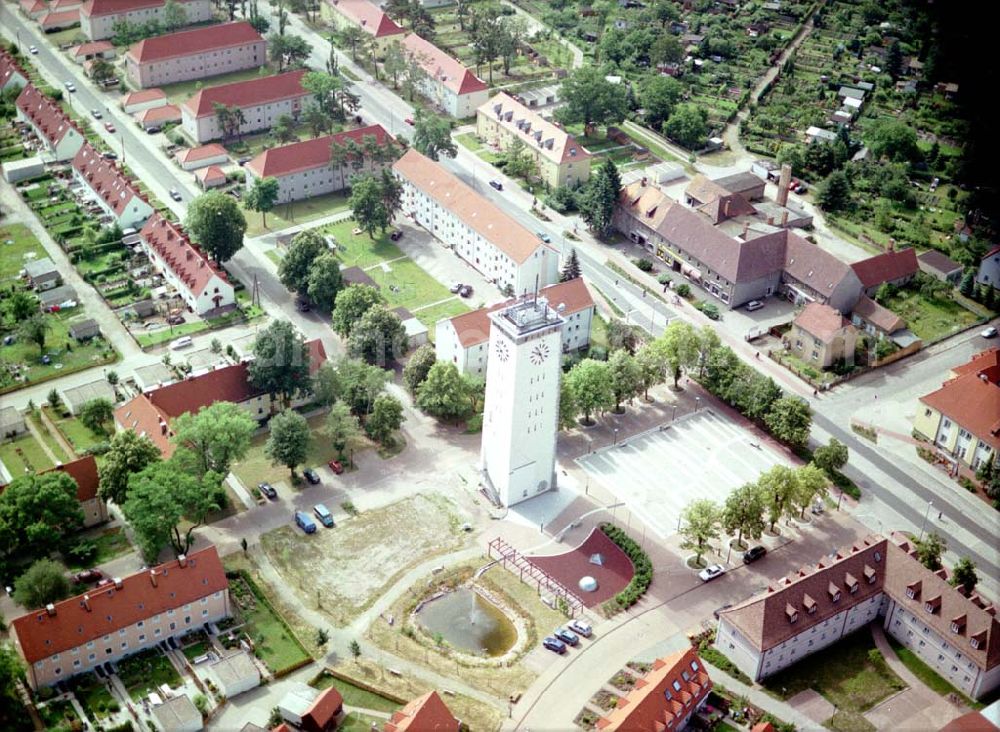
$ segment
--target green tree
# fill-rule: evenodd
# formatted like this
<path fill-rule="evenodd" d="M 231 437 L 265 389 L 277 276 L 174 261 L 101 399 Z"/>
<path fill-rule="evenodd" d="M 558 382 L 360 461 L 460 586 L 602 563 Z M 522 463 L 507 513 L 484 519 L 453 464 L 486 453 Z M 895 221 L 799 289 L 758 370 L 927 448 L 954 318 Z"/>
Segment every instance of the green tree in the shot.
<path fill-rule="evenodd" d="M 414 130 L 413 147 L 418 151 L 432 160 L 437 161 L 441 155 L 451 158 L 457 157 L 457 146 L 451 136 L 451 125 L 446 118 L 426 111 L 422 108 L 418 108 L 414 116 L 415 129 Z"/>
<path fill-rule="evenodd" d="M 831 476 L 842 468 L 847 464 L 849 457 L 849 452 L 847 446 L 840 442 L 835 438 L 831 437 L 827 445 L 821 446 L 816 449 L 813 454 L 813 462 L 826 473 Z"/>
<path fill-rule="evenodd" d="M 646 342 L 637 350 L 635 357 L 635 362 L 638 370 L 639 382 L 645 401 L 650 401 L 648 391 L 651 387 L 663 381 L 666 365 L 662 348 L 658 347 L 655 343 Z"/>
<path fill-rule="evenodd" d="M 286 406 L 295 395 L 309 394 L 312 385 L 310 373 L 310 354 L 304 338 L 288 321 L 275 320 L 257 335 L 253 347 L 254 359 L 249 363 L 248 370 L 249 379 L 253 387 L 280 398 L 282 405 Z"/>
<path fill-rule="evenodd" d="M 645 112 L 646 125 L 655 130 L 661 129 L 662 125 L 671 115 L 683 93 L 683 88 L 679 81 L 668 76 L 656 75 L 645 78 L 639 85 L 639 101 Z M 670 40 L 675 40 L 669 36 Z"/>
<path fill-rule="evenodd" d="M 697 149 L 704 146 L 708 132 L 708 119 L 707 110 L 692 103 L 683 103 L 677 105 L 663 126 L 663 133 L 669 138 L 690 149 Z"/>
<path fill-rule="evenodd" d="M 614 400 L 615 412 L 622 411 L 621 404 L 624 400 L 632 398 L 639 390 L 641 386 L 641 374 L 633 356 L 622 348 L 613 352 L 607 362 Z"/>
<path fill-rule="evenodd" d="M 967 597 L 971 595 L 979 581 L 979 578 L 974 564 L 969 557 L 962 557 L 954 567 L 949 583 L 953 586 L 963 588 Z"/>
<path fill-rule="evenodd" d="M 268 48 L 271 60 L 278 65 L 278 71 L 282 72 L 286 68 L 294 68 L 304 65 L 312 51 L 312 46 L 303 38 L 297 35 L 273 34 L 268 39 Z"/>
<path fill-rule="evenodd" d="M 403 200 L 403 191 L 402 184 L 391 171 L 389 168 L 383 168 L 380 175 L 379 182 L 380 192 L 382 200 L 391 221 L 402 210 Z M 396 150 L 396 147 L 391 147 L 392 152 Z"/>
<path fill-rule="evenodd" d="M 449 362 L 436 362 L 429 370 L 426 378 L 417 390 L 417 406 L 426 413 L 439 419 L 459 419 L 467 413 L 468 409 L 465 384 L 455 365 Z"/>
<path fill-rule="evenodd" d="M 7 312 L 12 323 L 19 323 L 28 319 L 33 315 L 38 312 L 39 304 L 38 299 L 31 293 L 21 290 L 17 290 L 7 296 Z"/>
<path fill-rule="evenodd" d="M 374 308 L 384 304 L 384 299 L 377 288 L 361 284 L 348 286 L 337 295 L 332 315 L 332 326 L 335 332 L 344 337 L 349 337 L 353 329 L 365 313 Z"/>
<path fill-rule="evenodd" d="M 594 411 L 604 411 L 614 406 L 614 394 L 611 384 L 610 369 L 607 363 L 588 358 L 575 365 L 568 373 L 565 378 L 573 392 L 577 404 L 584 414 L 584 425 L 593 424 L 591 416 Z"/>
<path fill-rule="evenodd" d="M 93 62 L 90 68 L 90 76 L 95 82 L 100 83 L 114 79 L 116 75 L 115 66 L 110 62 L 101 58 L 96 58 Z"/>
<path fill-rule="evenodd" d="M 895 162 L 911 162 L 919 159 L 920 153 L 915 130 L 906 123 L 896 118 L 888 117 L 876 120 L 866 127 L 865 143 L 873 156 L 877 159 L 886 158 Z"/>
<path fill-rule="evenodd" d="M 311 432 L 307 420 L 300 414 L 291 410 L 286 410 L 277 414 L 270 420 L 269 427 L 270 434 L 265 445 L 265 455 L 275 464 L 283 465 L 289 469 L 294 480 L 296 476 L 295 468 L 306 460 L 311 440 Z"/>
<path fill-rule="evenodd" d="M 349 407 L 344 403 L 340 402 L 333 405 L 328 414 L 325 424 L 324 436 L 327 438 L 341 460 L 345 459 L 346 449 L 350 441 L 356 439 L 360 434 L 360 429 L 357 417 L 352 414 Z"/>
<path fill-rule="evenodd" d="M 926 538 L 914 540 L 916 551 L 916 557 L 925 567 L 933 571 L 936 571 L 941 568 L 941 556 L 946 548 L 946 543 L 943 537 L 935 532 L 931 532 Z"/>
<path fill-rule="evenodd" d="M 362 418 L 371 413 L 375 399 L 382 393 L 393 373 L 360 360 L 344 357 L 340 359 L 337 365 L 337 375 L 340 391 L 340 398 L 349 405 L 353 413 Z"/>
<path fill-rule="evenodd" d="M 313 395 L 316 403 L 325 406 L 329 406 L 335 403 L 340 396 L 342 389 L 338 372 L 336 367 L 333 363 L 325 362 L 319 368 L 313 378 Z"/>
<path fill-rule="evenodd" d="M 528 181 L 538 175 L 538 166 L 534 159 L 529 152 L 524 142 L 515 137 L 503 155 L 505 162 L 503 169 L 508 176 Z"/>
<path fill-rule="evenodd" d="M 843 170 L 835 170 L 822 182 L 817 193 L 817 202 L 824 211 L 838 211 L 847 207 L 850 201 L 851 189 L 849 181 Z"/>
<path fill-rule="evenodd" d="M 556 112 L 557 119 L 564 124 L 584 124 L 586 135 L 591 136 L 595 125 L 611 125 L 619 123 L 624 119 L 628 111 L 627 93 L 624 85 L 612 83 L 606 80 L 604 72 L 599 67 L 586 65 L 573 71 L 562 81 L 560 96 L 565 105 Z"/>
<path fill-rule="evenodd" d="M 704 376 L 709 360 L 716 351 L 721 348 L 721 340 L 715 329 L 711 326 L 707 324 L 702 326 L 698 334 L 698 354 L 697 365 L 699 377 Z"/>
<path fill-rule="evenodd" d="M 407 64 L 407 60 L 398 41 L 392 43 L 387 47 L 383 63 L 383 70 L 388 76 L 392 78 L 393 89 L 399 89 L 399 77 L 406 72 Z"/>
<path fill-rule="evenodd" d="M 40 356 L 44 355 L 47 336 L 51 326 L 46 316 L 36 313 L 25 320 L 21 321 L 18 329 L 20 337 L 37 345 L 40 351 Z"/>
<path fill-rule="evenodd" d="M 673 63 L 678 62 L 683 59 L 684 49 L 679 40 L 671 34 L 664 33 L 659 35 L 653 43 L 649 52 L 650 62 L 654 65 Z"/>
<path fill-rule="evenodd" d="M 62 564 L 50 559 L 41 559 L 34 562 L 14 583 L 15 590 L 14 599 L 29 610 L 42 607 L 50 603 L 54 603 L 66 598 L 72 593 L 67 575 L 67 568 Z"/>
<path fill-rule="evenodd" d="M 678 388 L 680 378 L 684 370 L 697 365 L 699 356 L 699 339 L 698 332 L 689 324 L 676 318 L 669 323 L 663 334 L 657 339 L 657 343 L 662 352 L 665 362 L 672 376 L 674 384 L 674 390 Z"/>
<path fill-rule="evenodd" d="M 581 277 L 581 268 L 578 256 L 575 248 L 571 248 L 571 251 L 565 262 L 564 262 L 560 278 L 560 282 L 567 282 Z"/>
<path fill-rule="evenodd" d="M 281 259 L 278 268 L 279 279 L 284 286 L 297 293 L 304 294 L 308 291 L 309 278 L 314 261 L 321 255 L 328 251 L 326 244 L 322 235 L 315 230 L 307 230 L 298 233 L 292 239 L 286 255 Z"/>
<path fill-rule="evenodd" d="M 114 405 L 107 398 L 98 398 L 86 402 L 81 408 L 78 416 L 82 424 L 92 432 L 98 435 L 103 435 L 107 433 L 107 426 L 113 423 L 114 413 Z"/>
<path fill-rule="evenodd" d="M 411 394 L 416 394 L 417 390 L 426 378 L 431 368 L 437 360 L 436 353 L 434 346 L 428 343 L 421 346 L 412 354 L 404 368 L 402 374 L 403 381 Z"/>
<path fill-rule="evenodd" d="M 345 80 L 338 75 L 320 71 L 310 71 L 304 75 L 301 83 L 303 89 L 311 93 L 316 106 L 328 120 L 325 130 L 331 130 L 330 122 L 344 120 L 346 116 L 342 103 L 343 98 L 341 94 L 345 86 Z"/>
<path fill-rule="evenodd" d="M 359 176 L 352 181 L 351 193 L 348 203 L 359 226 L 374 240 L 376 230 L 384 233 L 391 222 L 390 215 L 382 196 L 381 188 L 378 181 L 372 176 Z"/>
<path fill-rule="evenodd" d="M 764 515 L 767 505 L 765 494 L 758 484 L 752 482 L 744 484 L 728 495 L 723 506 L 721 516 L 721 526 L 728 535 L 737 532 L 737 546 L 744 546 L 743 539 L 744 535 L 756 540 L 760 538 L 766 526 Z"/>
<path fill-rule="evenodd" d="M 127 500 L 128 478 L 161 459 L 160 449 L 146 435 L 141 435 L 133 430 L 128 429 L 115 433 L 112 437 L 108 449 L 99 465 L 99 494 L 105 501 L 112 501 L 120 506 Z"/>
<path fill-rule="evenodd" d="M 262 226 L 267 229 L 266 214 L 275 207 L 280 192 L 278 179 L 271 177 L 255 179 L 253 183 L 246 191 L 244 198 L 244 204 L 247 209 L 262 214 Z"/>
<path fill-rule="evenodd" d="M 782 465 L 775 465 L 767 471 L 761 474 L 758 479 L 758 485 L 765 498 L 768 515 L 769 529 L 773 531 L 775 523 L 788 513 L 798 489 L 796 472 L 792 468 Z"/>
<path fill-rule="evenodd" d="M 369 309 L 352 328 L 348 343 L 348 351 L 353 357 L 362 359 L 370 364 L 386 365 L 406 353 L 408 343 L 406 331 L 398 315 L 382 305 Z"/>
<path fill-rule="evenodd" d="M 975 270 L 970 268 L 966 270 L 961 281 L 960 280 L 959 290 L 962 295 L 969 298 L 973 297 L 975 293 Z"/>
<path fill-rule="evenodd" d="M 325 252 L 314 260 L 309 270 L 306 291 L 311 302 L 325 310 L 332 311 L 336 298 L 344 286 L 339 260 L 333 253 Z"/>
<path fill-rule="evenodd" d="M 613 215 L 621 187 L 621 181 L 615 164 L 609 158 L 591 178 L 581 197 L 581 214 L 584 220 L 593 231 L 602 237 L 611 232 Z"/>
<path fill-rule="evenodd" d="M 228 474 L 233 463 L 242 460 L 248 452 L 253 435 L 258 426 L 255 420 L 233 402 L 220 401 L 203 408 L 195 414 L 185 413 L 174 420 L 174 443 L 191 451 L 196 458 L 197 474 L 200 479 L 211 470 L 224 477 Z"/>
<path fill-rule="evenodd" d="M 365 423 L 365 430 L 370 438 L 383 445 L 388 445 L 394 433 L 399 430 L 405 418 L 403 412 L 403 404 L 396 398 L 387 394 L 381 394 L 375 400 L 373 408 Z"/>
<path fill-rule="evenodd" d="M 564 378 L 560 384 L 559 415 L 558 423 L 560 429 L 570 429 L 576 426 L 580 409 L 575 397 L 575 393 L 568 380 Z"/>
<path fill-rule="evenodd" d="M 163 17 L 162 21 L 164 29 L 167 33 L 173 32 L 187 24 L 187 14 L 185 8 L 176 0 L 166 0 L 163 9 Z"/>
<path fill-rule="evenodd" d="M 365 33 L 359 26 L 349 23 L 343 26 L 339 31 L 339 35 L 341 43 L 350 47 L 353 61 L 357 61 L 357 50 L 358 46 L 363 44 L 367 38 Z"/>
<path fill-rule="evenodd" d="M 185 226 L 192 238 L 217 262 L 221 264 L 231 259 L 242 246 L 247 224 L 243 212 L 233 197 L 219 191 L 210 191 L 195 198 L 188 207 Z"/>
<path fill-rule="evenodd" d="M 30 729 L 30 725 L 25 726 L 24 722 L 28 715 L 22 704 L 18 691 L 18 682 L 24 682 L 24 666 L 18 654 L 8 644 L 2 644 L 0 648 L 0 727 L 11 730 L 18 729 Z"/>
<path fill-rule="evenodd" d="M 297 136 L 295 131 L 296 121 L 290 114 L 281 114 L 275 121 L 271 129 L 271 136 L 280 144 L 289 143 L 297 140 Z"/>
<path fill-rule="evenodd" d="M 806 401 L 797 397 L 787 396 L 776 401 L 764 419 L 767 429 L 778 439 L 793 447 L 800 447 L 807 444 L 811 427 L 811 409 Z"/>
<path fill-rule="evenodd" d="M 70 475 L 62 471 L 53 471 L 43 474 L 28 474 L 15 478 L 0 495 L 0 552 L 7 554 L 18 552 L 27 556 L 45 556 L 54 548 L 60 546 L 64 538 L 82 528 L 84 515 L 77 498 L 78 485 Z"/>
<path fill-rule="evenodd" d="M 817 499 L 823 499 L 828 493 L 829 479 L 825 472 L 813 463 L 798 467 L 796 474 L 796 489 L 792 501 L 799 509 L 799 516 L 803 517 L 807 508 Z"/>
<path fill-rule="evenodd" d="M 350 651 L 355 661 L 360 657 L 361 653 L 361 649 L 359 644 L 356 640 L 352 640 L 350 644 Z"/>
<path fill-rule="evenodd" d="M 718 505 L 710 499 L 697 499 L 688 504 L 682 512 L 680 533 L 684 540 L 682 544 L 683 548 L 695 551 L 695 563 L 700 565 L 702 556 L 709 541 L 719 538 L 719 534 L 721 513 Z"/>

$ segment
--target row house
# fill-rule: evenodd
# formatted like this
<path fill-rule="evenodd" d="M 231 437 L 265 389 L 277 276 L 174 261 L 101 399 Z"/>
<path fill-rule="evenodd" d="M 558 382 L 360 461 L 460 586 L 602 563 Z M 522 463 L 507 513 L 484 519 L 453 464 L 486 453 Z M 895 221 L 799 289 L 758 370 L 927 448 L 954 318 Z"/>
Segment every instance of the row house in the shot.
<path fill-rule="evenodd" d="M 20 0 L 19 6 L 22 13 L 32 20 L 38 20 L 48 12 L 48 3 L 43 0 Z"/>
<path fill-rule="evenodd" d="M 993 459 L 1000 448 L 1000 349 L 992 348 L 973 356 L 969 362 L 953 368 L 949 379 L 939 389 L 922 397 L 913 424 L 915 432 L 925 437 L 963 466 L 974 471 Z"/>
<path fill-rule="evenodd" d="M 477 109 L 477 133 L 480 138 L 495 148 L 505 151 L 518 139 L 524 144 L 524 149 L 532 158 L 537 166 L 539 175 L 551 188 L 566 186 L 575 187 L 589 180 L 592 156 L 572 135 L 544 118 L 502 91 Z"/>
<path fill-rule="evenodd" d="M 17 60 L 5 49 L 0 49 L 0 92 L 6 92 L 10 89 L 21 89 L 27 86 L 28 82 L 28 78 L 26 73 Z"/>
<path fill-rule="evenodd" d="M 297 120 L 310 93 L 303 88 L 301 81 L 307 70 L 296 70 L 276 75 L 204 88 L 198 91 L 182 105 L 182 129 L 190 139 L 199 144 L 224 137 L 227 132 L 222 129 L 215 105 L 242 111 L 243 119 L 237 134 L 241 135 L 272 128 L 281 116 L 287 115 Z"/>
<path fill-rule="evenodd" d="M 39 20 L 39 25 L 43 32 L 48 33 L 53 33 L 80 25 L 81 14 L 81 10 L 79 6 L 70 9 L 58 10 L 53 10 L 50 5 L 49 11 L 44 14 Z"/>
<path fill-rule="evenodd" d="M 208 255 L 192 242 L 180 227 L 156 213 L 143 226 L 139 235 L 139 241 L 150 261 L 162 274 L 167 283 L 174 287 L 190 309 L 202 317 L 235 307 L 235 292 L 224 271 L 213 263 Z"/>
<path fill-rule="evenodd" d="M 473 116 L 488 99 L 488 86 L 459 61 L 415 33 L 410 33 L 402 42 L 402 51 L 412 61 L 419 65 L 425 74 L 417 88 L 420 93 L 451 117 L 461 119 Z"/>
<path fill-rule="evenodd" d="M 353 176 L 363 172 L 379 172 L 384 165 L 368 159 L 362 168 L 356 168 L 349 159 L 334 165 L 332 149 L 335 145 L 342 146 L 351 140 L 361 146 L 365 138 L 373 138 L 380 147 L 393 140 L 380 124 L 365 127 L 267 149 L 245 165 L 245 172 L 247 189 L 258 179 L 275 178 L 279 183 L 278 203 L 285 203 L 304 199 L 348 188 Z"/>
<path fill-rule="evenodd" d="M 267 60 L 267 41 L 247 22 L 241 21 L 188 30 L 145 39 L 131 46 L 125 55 L 126 75 L 131 85 L 138 89 L 209 77 L 262 66 Z"/>
<path fill-rule="evenodd" d="M 89 191 L 100 206 L 122 228 L 139 228 L 155 211 L 144 195 L 136 189 L 131 179 L 112 161 L 106 159 L 88 143 L 84 143 L 72 161 L 73 176 Z"/>
<path fill-rule="evenodd" d="M 87 528 L 109 521 L 109 516 L 106 503 L 98 494 L 99 477 L 96 459 L 91 455 L 87 455 L 64 464 L 59 462 L 56 467 L 46 470 L 42 474 L 58 471 L 66 473 L 73 479 L 77 486 L 76 497 L 84 516 L 83 525 Z M 24 425 L 21 414 L 11 407 L 13 414 L 7 414 L 7 408 L 3 410 L 5 414 L 4 419 L 0 419 L 0 423 L 4 423 L 2 433 L 5 438 L 11 434 L 17 434 L 20 428 L 12 421 L 15 417 L 21 420 L 19 424 Z M 0 484 L 0 494 L 5 489 L 6 485 Z"/>
<path fill-rule="evenodd" d="M 238 406 L 258 422 L 268 419 L 278 405 L 268 393 L 254 388 L 249 379 L 248 361 L 244 361 L 190 376 L 179 382 L 167 384 L 143 392 L 115 410 L 116 427 L 120 430 L 131 430 L 150 439 L 160 450 L 165 458 L 169 458 L 175 449 L 171 421 L 186 413 L 195 414 L 203 408 L 217 402 L 230 402 Z M 327 359 L 322 341 L 315 339 L 307 343 L 310 374 L 315 374 Z M 291 404 L 292 408 L 303 406 L 311 400 L 311 394 L 300 394 L 293 398 Z"/>
<path fill-rule="evenodd" d="M 377 56 L 384 56 L 389 44 L 402 38 L 405 31 L 376 4 L 367 0 L 325 0 L 321 6 L 321 16 L 339 31 L 350 26 L 360 28 L 364 33 L 372 38 Z"/>
<path fill-rule="evenodd" d="M 454 363 L 460 372 L 484 378 L 487 366 L 490 322 L 489 313 L 513 304 L 513 300 L 507 300 L 492 306 L 483 308 L 448 319 L 442 319 L 436 325 L 435 349 L 438 360 Z M 590 344 L 590 333 L 596 309 L 595 303 L 583 279 L 577 278 L 567 282 L 555 284 L 542 288 L 539 293 L 563 316 L 562 353 L 570 353 L 587 349 Z"/>
<path fill-rule="evenodd" d="M 513 297 L 556 282 L 558 278 L 558 251 L 540 241 L 538 237 L 441 166 L 415 150 L 410 148 L 394 165 L 392 169 L 403 185 L 403 210 L 441 242 L 450 248 L 502 291 Z"/>
<path fill-rule="evenodd" d="M 43 143 L 46 152 L 56 161 L 72 160 L 84 144 L 85 136 L 57 102 L 29 82 L 22 90 L 15 102 L 18 119 L 28 125 Z"/>
<path fill-rule="evenodd" d="M 759 681 L 833 644 L 873 622 L 882 622 L 884 629 L 951 684 L 973 698 L 982 698 L 1000 685 L 1000 627 L 993 606 L 974 594 L 949 584 L 945 570 L 930 571 L 917 560 L 915 548 L 901 535 L 890 540 L 875 534 L 830 555 L 811 567 L 804 567 L 771 585 L 761 594 L 720 612 L 715 646 L 752 679 Z"/>
<path fill-rule="evenodd" d="M 888 251 L 851 264 L 852 269 L 860 281 L 864 290 L 864 294 L 870 297 L 874 297 L 878 289 L 884 284 L 900 287 L 905 286 L 913 280 L 919 270 L 919 264 L 916 252 L 913 248 L 894 249 L 891 239 Z"/>
<path fill-rule="evenodd" d="M 27 684 L 33 689 L 50 686 L 108 662 L 115 662 L 167 640 L 229 617 L 231 612 L 227 577 L 215 547 L 210 547 L 123 578 L 115 578 L 106 585 L 90 588 L 84 593 L 28 613 L 13 620 L 10 625 L 14 645 L 25 664 Z"/>
<path fill-rule="evenodd" d="M 133 25 L 141 25 L 155 21 L 162 23 L 164 19 L 166 0 L 87 0 L 80 9 L 81 30 L 89 40 L 102 40 L 112 38 L 115 34 L 115 25 L 121 21 L 125 21 Z M 209 0 L 175 0 L 184 11 L 184 17 L 187 24 L 203 23 L 213 19 L 213 3 Z"/>

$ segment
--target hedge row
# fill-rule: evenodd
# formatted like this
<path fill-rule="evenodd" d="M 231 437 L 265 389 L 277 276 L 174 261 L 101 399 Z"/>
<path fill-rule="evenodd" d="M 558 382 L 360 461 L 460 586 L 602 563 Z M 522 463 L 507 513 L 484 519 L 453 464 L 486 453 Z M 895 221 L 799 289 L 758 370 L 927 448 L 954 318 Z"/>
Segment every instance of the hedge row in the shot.
<path fill-rule="evenodd" d="M 605 535 L 619 547 L 629 558 L 632 562 L 634 567 L 634 575 L 629 584 L 613 598 L 622 609 L 626 609 L 632 606 L 644 595 L 651 583 L 653 572 L 651 561 L 640 545 L 627 535 L 625 531 L 614 525 L 605 523 L 600 526 Z"/>

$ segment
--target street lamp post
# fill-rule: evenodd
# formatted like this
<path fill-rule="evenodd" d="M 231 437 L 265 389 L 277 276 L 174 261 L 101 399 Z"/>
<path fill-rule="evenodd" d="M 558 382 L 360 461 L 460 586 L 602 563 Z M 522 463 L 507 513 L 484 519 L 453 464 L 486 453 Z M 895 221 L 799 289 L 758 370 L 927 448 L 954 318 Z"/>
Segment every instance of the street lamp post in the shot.
<path fill-rule="evenodd" d="M 619 428 L 615 427 L 613 430 L 613 445 L 617 445 L 617 435 L 619 431 Z"/>
<path fill-rule="evenodd" d="M 695 398 L 696 402 L 696 407 L 695 412 L 699 411 L 700 407 L 700 396 L 696 396 Z"/>
<path fill-rule="evenodd" d="M 672 407 L 672 414 L 671 423 L 675 420 L 677 408 L 677 404 L 675 403 Z"/>
<path fill-rule="evenodd" d="M 927 506 L 921 527 L 920 536 L 918 541 L 922 541 L 923 536 L 925 529 L 927 520 L 930 512 L 933 505 L 933 501 L 929 500 Z"/>

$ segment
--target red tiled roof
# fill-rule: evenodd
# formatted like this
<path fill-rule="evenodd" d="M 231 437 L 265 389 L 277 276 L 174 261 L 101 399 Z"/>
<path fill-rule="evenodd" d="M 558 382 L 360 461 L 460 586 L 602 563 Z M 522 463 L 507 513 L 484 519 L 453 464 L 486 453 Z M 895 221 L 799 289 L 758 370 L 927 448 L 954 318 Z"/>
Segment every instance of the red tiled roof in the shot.
<path fill-rule="evenodd" d="M 959 376 L 972 373 L 986 376 L 989 381 L 995 384 L 1000 383 L 1000 348 L 994 347 L 972 356 L 969 362 L 952 368 L 952 375 Z"/>
<path fill-rule="evenodd" d="M 27 77 L 17 60 L 6 50 L 0 49 L 0 87 L 5 86 L 15 74 L 21 77 L 27 83 Z"/>
<path fill-rule="evenodd" d="M 842 316 L 840 312 L 828 306 L 814 302 L 807 304 L 792 322 L 801 329 L 825 343 L 829 343 L 841 329 L 850 325 L 849 321 Z"/>
<path fill-rule="evenodd" d="M 515 300 L 513 298 L 496 304 L 453 317 L 450 321 L 457 334 L 463 348 L 468 348 L 486 342 L 489 337 L 490 321 L 488 315 Z M 563 283 L 558 283 L 542 288 L 539 293 L 547 298 L 551 306 L 565 305 L 563 315 L 570 315 L 594 306 L 594 301 L 583 279 L 579 278 Z"/>
<path fill-rule="evenodd" d="M 121 102 L 123 107 L 126 107 L 151 101 L 167 98 L 165 92 L 158 88 L 148 88 L 150 89 L 139 90 L 123 95 Z"/>
<path fill-rule="evenodd" d="M 82 0 L 51 0 L 49 7 L 52 10 L 65 10 L 74 8 L 78 8 L 82 5 Z"/>
<path fill-rule="evenodd" d="M 50 97 L 41 92 L 37 87 L 29 83 L 23 88 L 16 101 L 17 108 L 28 117 L 50 146 L 56 146 L 71 129 L 76 129 L 75 125 L 58 104 Z"/>
<path fill-rule="evenodd" d="M 165 4 L 165 0 L 87 0 L 81 8 L 81 14 L 89 16 L 100 16 L 122 14 L 136 10 L 159 7 Z M 177 0 L 183 4 L 191 0 Z"/>
<path fill-rule="evenodd" d="M 911 247 L 895 251 L 888 251 L 850 265 L 865 289 L 915 275 L 919 268 L 915 250 Z"/>
<path fill-rule="evenodd" d="M 226 179 L 226 175 L 222 168 L 217 165 L 210 165 L 195 172 L 195 176 L 198 181 L 204 185 L 220 185 L 225 183 Z"/>
<path fill-rule="evenodd" d="M 80 19 L 80 8 L 73 8 L 68 10 L 56 11 L 46 13 L 39 21 L 40 25 L 43 29 L 55 27 L 64 28 L 74 23 L 78 23 Z"/>
<path fill-rule="evenodd" d="M 184 568 L 176 560 L 124 578 L 120 589 L 111 583 L 55 604 L 53 616 L 44 609 L 34 611 L 15 619 L 11 624 L 26 661 L 32 663 L 80 646 L 138 622 L 228 588 L 228 581 L 215 547 L 211 546 L 188 556 Z"/>
<path fill-rule="evenodd" d="M 996 732 L 1000 731 L 1000 727 L 985 716 L 979 711 L 974 710 L 966 713 L 952 720 L 938 731 L 941 732 Z"/>
<path fill-rule="evenodd" d="M 85 142 L 77 153 L 72 162 L 72 166 L 79 174 L 87 186 L 118 215 L 122 214 L 135 197 L 145 200 L 134 187 L 131 180 L 119 169 L 115 163 L 102 157 L 90 144 Z"/>
<path fill-rule="evenodd" d="M 679 721 L 690 715 L 707 696 L 712 687 L 712 683 L 693 647 L 656 660 L 653 667 L 617 705 L 614 709 L 596 723 L 596 729 L 612 732 L 661 732 L 667 728 L 667 721 L 672 721 L 674 730 Z"/>
<path fill-rule="evenodd" d="M 368 34 L 378 38 L 406 32 L 375 4 L 366 0 L 326 0 L 334 10 L 349 19 Z"/>
<path fill-rule="evenodd" d="M 906 322 L 893 312 L 863 294 L 853 308 L 853 314 L 872 324 L 886 333 L 891 334 L 906 327 Z"/>
<path fill-rule="evenodd" d="M 229 23 L 202 27 L 144 39 L 131 46 L 126 55 L 133 62 L 143 64 L 160 61 L 170 58 L 183 57 L 215 50 L 263 42 L 263 38 L 247 21 Z"/>
<path fill-rule="evenodd" d="M 1000 244 L 990 249 L 981 259 L 982 262 L 994 256 L 995 255 L 1000 254 Z"/>
<path fill-rule="evenodd" d="M 143 240 L 159 254 L 161 258 L 193 294 L 199 295 L 215 274 L 225 281 L 225 273 L 214 265 L 208 256 L 199 249 L 177 225 L 166 220 L 158 213 L 154 213 L 139 233 Z"/>
<path fill-rule="evenodd" d="M 20 5 L 25 14 L 32 15 L 37 12 L 41 12 L 48 9 L 47 4 L 42 0 L 21 0 Z"/>
<path fill-rule="evenodd" d="M 314 375 L 327 360 L 327 355 L 325 348 L 321 339 L 317 338 L 306 343 L 309 350 L 310 368 L 310 374 Z"/>
<path fill-rule="evenodd" d="M 77 499 L 81 503 L 96 498 L 99 482 L 99 478 L 96 460 L 93 455 L 87 455 L 70 462 L 43 472 L 61 471 L 66 473 L 72 477 L 78 486 Z"/>
<path fill-rule="evenodd" d="M 328 728 L 332 721 L 341 710 L 343 705 L 343 697 L 335 687 L 329 687 L 320 693 L 306 712 L 302 715 L 303 725 L 305 729 L 323 730 Z"/>
<path fill-rule="evenodd" d="M 983 378 L 979 373 L 971 372 L 961 375 L 947 382 L 939 389 L 920 398 L 921 402 L 939 412 L 979 439 L 990 445 L 994 451 L 1000 451 L 1000 385 Z"/>
<path fill-rule="evenodd" d="M 572 135 L 504 92 L 500 92 L 478 108 L 477 112 L 497 122 L 505 129 L 514 134 L 528 146 L 550 160 L 560 164 L 564 162 L 591 159 L 591 155 Z"/>
<path fill-rule="evenodd" d="M 349 138 L 360 144 L 365 136 L 374 136 L 379 145 L 384 145 L 387 139 L 392 139 L 380 124 L 365 127 L 267 149 L 252 160 L 246 165 L 258 178 L 279 177 L 314 168 L 328 166 L 331 159 L 331 147 L 333 143 L 344 144 Z"/>
<path fill-rule="evenodd" d="M 188 113 L 196 118 L 202 118 L 216 115 L 215 104 L 243 108 L 272 103 L 310 95 L 302 88 L 301 81 L 307 70 L 296 70 L 275 75 L 203 88 L 187 100 L 183 106 Z"/>
<path fill-rule="evenodd" d="M 695 174 L 691 179 L 685 190 L 686 195 L 700 205 L 711 201 L 717 198 L 727 195 L 730 192 L 725 188 L 702 174 Z"/>
<path fill-rule="evenodd" d="M 181 112 L 179 106 L 172 104 L 167 104 L 162 106 L 145 109 L 140 111 L 135 114 L 135 118 L 140 124 L 151 123 L 159 123 L 171 121 L 180 121 L 181 117 Z"/>
<path fill-rule="evenodd" d="M 459 61 L 415 33 L 411 33 L 403 41 L 402 45 L 405 53 L 414 59 L 432 79 L 443 84 L 447 88 L 459 95 L 482 91 L 488 88 L 487 84 L 476 76 Z"/>
<path fill-rule="evenodd" d="M 121 406 L 115 409 L 115 420 L 124 430 L 131 430 L 142 436 L 148 437 L 159 449 L 166 460 L 174 453 L 175 447 L 171 440 L 173 433 L 169 425 L 170 416 L 155 406 L 146 394 L 140 394 Z"/>
<path fill-rule="evenodd" d="M 208 158 L 214 158 L 220 156 L 228 156 L 228 153 L 222 145 L 215 143 L 205 145 L 187 149 L 177 152 L 174 158 L 180 163 L 185 163 L 194 162 Z"/>
<path fill-rule="evenodd" d="M 459 722 L 453 715 L 436 691 L 433 690 L 411 701 L 405 707 L 393 713 L 392 717 L 384 724 L 383 732 L 456 732 L 459 728 Z"/>
<path fill-rule="evenodd" d="M 771 237 L 782 237 L 786 240 L 784 272 L 789 276 L 826 297 L 831 296 L 840 284 L 846 279 L 858 279 L 851 267 L 816 245 L 789 231 L 784 230 L 760 239 Z"/>
<path fill-rule="evenodd" d="M 757 213 L 756 209 L 739 193 L 729 193 L 713 198 L 709 201 L 698 206 L 697 210 L 709 217 L 713 224 L 718 224 L 729 219 L 741 216 L 751 216 Z"/>
<path fill-rule="evenodd" d="M 114 50 L 114 45 L 110 41 L 103 40 L 84 43 L 74 47 L 70 51 L 71 55 L 76 57 L 92 55 L 105 52 L 110 50 Z"/>

